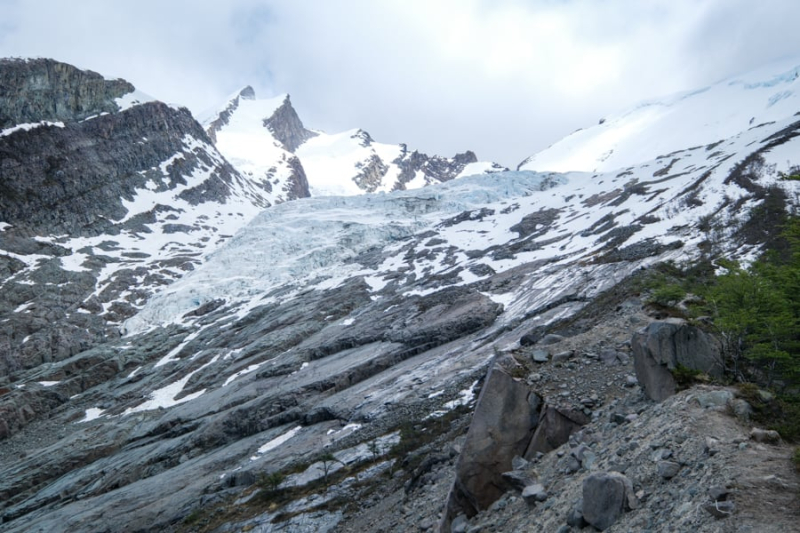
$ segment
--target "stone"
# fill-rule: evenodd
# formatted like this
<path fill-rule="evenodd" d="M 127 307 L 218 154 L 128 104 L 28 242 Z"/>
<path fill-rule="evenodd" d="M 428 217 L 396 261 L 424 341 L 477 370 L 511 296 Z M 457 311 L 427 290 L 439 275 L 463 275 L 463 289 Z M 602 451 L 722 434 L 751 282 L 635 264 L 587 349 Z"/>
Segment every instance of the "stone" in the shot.
<path fill-rule="evenodd" d="M 740 420 L 744 422 L 749 422 L 753 413 L 753 409 L 751 405 L 745 400 L 741 399 L 734 399 L 730 404 L 735 416 Z"/>
<path fill-rule="evenodd" d="M 563 336 L 555 334 L 546 334 L 539 342 L 539 344 L 546 346 L 555 344 L 559 343 L 565 339 Z"/>
<path fill-rule="evenodd" d="M 695 398 L 701 407 L 706 408 L 720 408 L 725 407 L 732 401 L 734 397 L 732 392 L 727 390 L 716 390 L 699 394 Z"/>
<path fill-rule="evenodd" d="M 546 363 L 549 359 L 549 351 L 540 349 L 536 349 L 531 352 L 531 358 L 533 362 L 540 363 Z"/>
<path fill-rule="evenodd" d="M 723 372 L 720 346 L 717 340 L 697 327 L 691 326 L 682 321 L 657 321 L 634 333 L 631 340 L 636 376 L 646 395 L 656 401 L 662 401 L 676 392 L 677 384 L 671 372 L 680 366 L 706 373 L 713 377 L 721 377 Z"/>
<path fill-rule="evenodd" d="M 723 501 L 727 500 L 730 493 L 727 487 L 720 485 L 716 485 L 709 488 L 708 491 L 709 498 L 713 501 Z"/>
<path fill-rule="evenodd" d="M 570 510 L 567 516 L 567 525 L 574 528 L 582 529 L 588 525 L 583 516 L 583 502 L 580 498 L 576 503 Z"/>
<path fill-rule="evenodd" d="M 518 455 L 512 458 L 512 467 L 514 471 L 524 470 L 528 468 L 530 464 L 530 462 L 522 457 Z"/>
<path fill-rule="evenodd" d="M 450 528 L 450 533 L 466 533 L 468 524 L 468 520 L 465 514 L 459 514 L 453 521 Z"/>
<path fill-rule="evenodd" d="M 665 479 L 670 479 L 676 476 L 680 470 L 681 466 L 680 464 L 672 461 L 659 461 L 657 464 L 657 472 L 659 476 Z"/>
<path fill-rule="evenodd" d="M 515 380 L 503 370 L 501 361 L 496 361 L 489 372 L 477 403 L 461 454 L 456 465 L 456 476 L 450 493 L 440 529 L 447 531 L 453 518 L 463 513 L 470 517 L 480 511 L 488 508 L 503 495 L 506 485 L 502 474 L 511 470 L 513 457 L 523 455 L 538 421 L 541 399 L 523 382 Z"/>
<path fill-rule="evenodd" d="M 574 354 L 574 350 L 567 350 L 569 351 L 564 351 L 557 353 L 552 356 L 552 362 L 557 363 L 565 362 L 572 358 Z"/>
<path fill-rule="evenodd" d="M 582 489 L 582 497 L 583 501 L 582 512 L 584 520 L 597 529 L 603 531 L 611 527 L 626 510 L 630 510 L 637 507 L 632 482 L 624 475 L 614 472 L 600 472 L 589 475 L 584 479 Z"/>
<path fill-rule="evenodd" d="M 513 471 L 505 472 L 502 474 L 502 478 L 515 489 L 521 491 L 526 487 L 530 485 L 536 481 L 534 477 L 524 472 L 515 470 Z"/>
<path fill-rule="evenodd" d="M 533 504 L 539 502 L 544 502 L 547 498 L 547 493 L 543 485 L 536 483 L 527 486 L 522 492 L 522 496 L 525 501 L 529 504 Z"/>
<path fill-rule="evenodd" d="M 716 455 L 720 451 L 719 446 L 719 441 L 712 437 L 705 437 L 704 444 L 704 451 L 707 455 L 712 456 Z"/>
<path fill-rule="evenodd" d="M 717 519 L 721 519 L 726 518 L 732 515 L 735 509 L 734 501 L 716 501 L 714 502 L 706 502 L 702 508 Z"/>
<path fill-rule="evenodd" d="M 752 428 L 750 435 L 750 439 L 761 443 L 776 444 L 780 443 L 781 438 L 779 432 L 772 430 L 766 430 L 758 428 Z"/>

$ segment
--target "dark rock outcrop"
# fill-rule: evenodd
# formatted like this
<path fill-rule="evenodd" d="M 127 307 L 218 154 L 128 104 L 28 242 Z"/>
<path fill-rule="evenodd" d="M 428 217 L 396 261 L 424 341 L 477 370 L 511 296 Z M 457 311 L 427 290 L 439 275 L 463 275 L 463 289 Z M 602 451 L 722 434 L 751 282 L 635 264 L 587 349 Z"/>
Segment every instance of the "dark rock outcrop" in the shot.
<path fill-rule="evenodd" d="M 723 371 L 720 346 L 713 337 L 696 327 L 688 325 L 681 321 L 652 322 L 642 330 L 636 332 L 632 337 L 631 346 L 634 356 L 634 365 L 637 378 L 647 396 L 656 401 L 662 401 L 676 392 L 676 382 L 672 374 L 679 366 L 702 372 L 714 377 L 721 377 Z"/>
<path fill-rule="evenodd" d="M 102 113 L 113 113 L 119 111 L 119 106 L 113 100 L 134 91 L 134 86 L 122 79 L 106 80 L 99 74 L 50 59 L 0 59 L 0 129 L 23 123 L 35 123 L 43 121 L 54 121 L 73 122 Z"/>
<path fill-rule="evenodd" d="M 199 151 L 188 151 L 183 140 L 187 135 L 211 144 L 204 131 L 185 108 L 175 109 L 158 101 L 132 107 L 123 113 L 104 115 L 88 121 L 67 124 L 63 127 L 44 126 L 0 137 L 0 220 L 44 234 L 63 233 L 74 235 L 96 235 L 102 233 L 114 233 L 113 222 L 122 219 L 127 213 L 122 200 L 132 200 L 136 189 L 142 189 L 148 181 L 156 180 L 158 190 L 168 190 L 187 183 L 186 176 L 201 166 L 217 168 L 211 177 L 198 187 L 185 190 L 180 197 L 193 204 L 212 199 L 224 201 L 230 193 L 228 185 L 236 172 L 228 165 L 215 162 Z M 157 165 L 177 154 L 182 154 L 167 169 L 169 176 L 166 180 Z"/>
<path fill-rule="evenodd" d="M 512 469 L 512 460 L 524 451 L 537 424 L 541 398 L 522 382 L 515 380 L 503 370 L 501 365 L 495 362 L 487 377 L 468 431 L 463 450 L 456 466 L 456 478 L 450 493 L 440 531 L 449 531 L 450 523 L 454 518 L 463 513 L 471 517 L 479 511 L 487 508 L 505 492 L 506 484 L 502 474 Z"/>
<path fill-rule="evenodd" d="M 308 139 L 315 137 L 317 133 L 306 129 L 291 104 L 289 95 L 287 95 L 281 106 L 277 108 L 271 117 L 265 118 L 263 124 L 271 131 L 275 138 L 281 142 L 288 151 L 293 152 Z"/>
<path fill-rule="evenodd" d="M 415 151 L 409 153 L 403 143 L 401 156 L 393 161 L 401 170 L 394 187 L 397 191 L 405 189 L 405 185 L 416 177 L 418 172 L 422 172 L 425 178 L 426 184 L 449 181 L 458 176 L 469 163 L 477 162 L 477 157 L 473 152 L 469 151 L 455 155 L 452 159 L 445 158 L 438 156 L 431 156 Z"/>

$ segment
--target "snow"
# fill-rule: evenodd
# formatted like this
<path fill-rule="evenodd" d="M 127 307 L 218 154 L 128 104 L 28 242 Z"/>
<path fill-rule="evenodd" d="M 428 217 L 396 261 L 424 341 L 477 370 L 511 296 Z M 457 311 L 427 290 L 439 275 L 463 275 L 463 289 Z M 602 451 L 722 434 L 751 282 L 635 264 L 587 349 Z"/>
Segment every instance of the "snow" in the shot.
<path fill-rule="evenodd" d="M 51 387 L 56 385 L 60 383 L 60 381 L 38 381 L 37 383 L 42 386 L 45 387 Z"/>
<path fill-rule="evenodd" d="M 151 392 L 149 396 L 148 400 L 134 407 L 126 409 L 122 416 L 149 410 L 169 408 L 195 399 L 205 393 L 205 389 L 189 394 L 179 399 L 176 398 L 194 374 L 214 363 L 218 360 L 219 356 L 218 354 L 207 363 L 178 380 L 165 386 Z"/>
<path fill-rule="evenodd" d="M 0 232 L 2 232 L 6 230 L 7 228 L 12 227 L 12 225 L 8 223 L 4 222 L 0 222 Z"/>
<path fill-rule="evenodd" d="M 265 363 L 260 363 L 256 364 L 253 364 L 242 370 L 235 373 L 231 376 L 226 379 L 222 386 L 225 387 L 231 383 L 235 380 L 242 376 L 254 372 L 259 368 Z"/>
<path fill-rule="evenodd" d="M 156 99 L 149 95 L 139 90 L 135 90 L 116 99 L 115 102 L 122 112 L 137 105 L 152 101 L 156 101 Z"/>
<path fill-rule="evenodd" d="M 0 133 L 0 137 L 6 136 L 18 131 L 28 131 L 35 128 L 44 127 L 53 127 L 64 128 L 65 124 L 62 122 L 41 121 L 36 123 L 26 123 L 18 124 L 10 128 L 3 129 Z"/>
<path fill-rule="evenodd" d="M 298 426 L 271 440 L 259 447 L 255 455 L 250 458 L 251 462 L 257 460 L 261 456 L 270 451 L 277 448 L 298 434 L 301 430 L 303 426 Z"/>
<path fill-rule="evenodd" d="M 529 170 L 606 172 L 636 165 L 676 151 L 696 146 L 705 146 L 731 137 L 752 127 L 792 116 L 800 106 L 800 77 L 800 58 L 768 66 L 743 76 L 732 78 L 702 89 L 642 103 L 633 110 L 607 119 L 604 123 L 576 132 L 525 161 L 520 168 Z"/>
<path fill-rule="evenodd" d="M 90 408 L 86 410 L 85 415 L 82 419 L 75 423 L 83 423 L 95 420 L 102 417 L 108 416 L 103 414 L 105 411 L 104 409 L 96 408 Z"/>
<path fill-rule="evenodd" d="M 490 172 L 495 172 L 498 170 L 492 162 L 479 161 L 477 162 L 467 164 L 459 175 L 457 175 L 455 179 L 458 179 L 463 177 L 482 174 Z"/>

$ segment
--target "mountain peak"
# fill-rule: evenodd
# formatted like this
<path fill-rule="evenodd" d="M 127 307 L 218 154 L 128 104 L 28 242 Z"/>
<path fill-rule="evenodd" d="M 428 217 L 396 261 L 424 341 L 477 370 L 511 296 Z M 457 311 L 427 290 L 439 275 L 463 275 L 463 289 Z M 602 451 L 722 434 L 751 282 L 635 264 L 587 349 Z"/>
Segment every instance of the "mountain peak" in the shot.
<path fill-rule="evenodd" d="M 238 96 L 243 99 L 250 100 L 255 100 L 256 98 L 254 89 L 249 84 L 239 91 Z"/>

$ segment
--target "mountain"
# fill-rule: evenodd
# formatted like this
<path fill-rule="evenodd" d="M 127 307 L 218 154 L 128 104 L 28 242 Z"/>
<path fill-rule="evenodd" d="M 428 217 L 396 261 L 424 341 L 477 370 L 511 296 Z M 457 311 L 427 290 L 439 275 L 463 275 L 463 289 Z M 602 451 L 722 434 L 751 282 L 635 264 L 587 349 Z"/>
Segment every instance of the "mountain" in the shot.
<path fill-rule="evenodd" d="M 519 169 L 533 169 L 564 172 L 569 171 L 607 172 L 670 156 L 674 151 L 685 155 L 689 149 L 719 144 L 723 150 L 728 146 L 728 152 L 739 148 L 728 144 L 747 131 L 775 131 L 770 126 L 782 121 L 790 121 L 800 107 L 800 71 L 795 60 L 785 60 L 748 73 L 730 78 L 714 85 L 660 99 L 644 102 L 623 114 L 602 119 L 598 125 L 577 131 L 548 148 L 532 156 L 519 165 Z"/>
<path fill-rule="evenodd" d="M 338 196 L 417 188 L 450 180 L 460 176 L 505 170 L 497 164 L 478 161 L 474 153 L 468 151 L 449 159 L 408 150 L 405 144 L 393 145 L 375 142 L 367 132 L 357 129 L 333 135 L 306 129 L 286 94 L 270 99 L 256 99 L 254 90 L 249 85 L 231 97 L 217 109 L 203 114 L 200 119 L 218 148 L 233 165 L 245 175 L 265 177 L 283 196 L 274 197 L 279 200 L 310 196 Z"/>
<path fill-rule="evenodd" d="M 644 305 L 640 281 L 658 265 L 712 257 L 750 259 L 777 237 L 779 219 L 798 205 L 797 174 L 800 121 L 789 106 L 765 124 L 720 123 L 708 144 L 666 142 L 667 122 L 639 120 L 639 133 L 625 141 L 621 133 L 642 108 L 569 137 L 511 171 L 466 176 L 414 189 L 397 186 L 403 161 L 421 160 L 415 180 L 457 175 L 452 164 L 376 143 L 360 130 L 332 136 L 304 129 L 285 96 L 262 102 L 243 90 L 201 127 L 187 111 L 148 101 L 122 110 L 118 102 L 133 86 L 60 65 L 70 80 L 92 79 L 92 101 L 80 101 L 82 83 L 50 77 L 56 94 L 76 92 L 81 115 L 34 115 L 10 120 L 0 137 L 0 284 L 0 325 L 4 347 L 0 377 L 0 520 L 6 531 L 410 531 L 459 528 L 528 529 L 565 525 L 592 464 L 633 477 L 626 528 L 659 530 L 672 522 L 696 531 L 717 531 L 716 517 L 699 512 L 709 488 L 732 487 L 745 453 L 732 421 L 694 410 L 697 393 L 663 405 L 648 400 L 633 375 L 632 334 L 649 324 L 678 328 Z M 740 114 L 742 98 L 791 91 L 791 69 L 772 69 L 705 90 L 720 91 L 712 109 Z M 337 178 L 321 186 L 353 190 L 356 162 L 374 156 L 398 172 L 375 170 L 386 193 L 331 196 L 315 195 L 315 164 Z M 0 62 L 0 84 L 21 83 L 11 108 L 25 110 L 26 89 L 57 63 L 39 60 Z M 700 94 L 665 100 L 685 132 L 703 131 L 710 119 L 696 108 Z M 538 480 L 543 488 L 528 496 L 536 510 L 522 513 L 523 498 L 506 490 L 503 471 L 513 469 L 509 488 Z M 550 171 L 579 153 L 607 170 Z M 741 516 L 742 525 L 780 532 L 788 511 L 776 510 L 772 522 Z M 783 491 L 765 483 L 773 469 L 752 476 L 756 502 Z M 312 196 L 289 199 L 300 176 L 303 167 Z M 516 439 L 500 456 L 493 442 L 506 434 Z M 489 481 L 479 495 L 464 472 Z M 688 421 L 701 416 L 718 433 Z M 534 463 L 511 462 L 509 450 Z M 773 113 L 790 95 L 767 107 Z M 470 437 L 484 429 L 487 441 Z M 21 116 L 2 107 L 0 116 Z"/>

